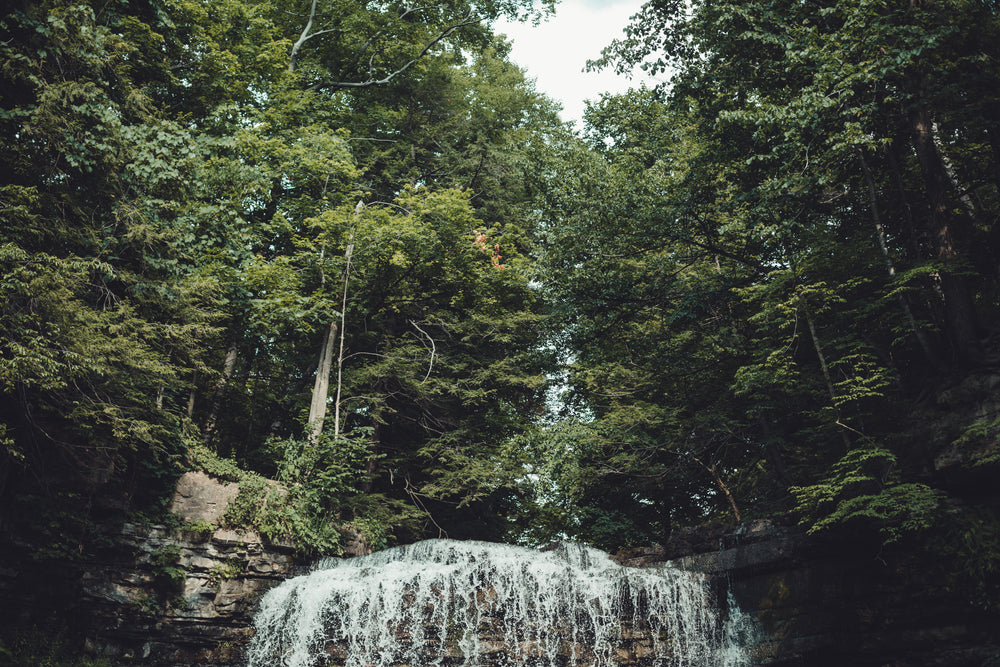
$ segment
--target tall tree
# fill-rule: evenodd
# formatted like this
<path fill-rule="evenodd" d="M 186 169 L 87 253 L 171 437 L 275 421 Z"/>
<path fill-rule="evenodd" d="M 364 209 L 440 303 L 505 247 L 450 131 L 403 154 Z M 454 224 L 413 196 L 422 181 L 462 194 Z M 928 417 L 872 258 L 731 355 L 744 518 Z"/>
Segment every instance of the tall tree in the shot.
<path fill-rule="evenodd" d="M 551 103 L 537 94 L 494 42 L 488 22 L 501 15 L 524 18 L 546 12 L 552 3 L 512 2 L 342 6 L 334 2 L 131 2 L 104 6 L 56 1 L 14 4 L 2 14 L 3 236 L 3 474 L 52 471 L 60 458 L 72 474 L 92 469 L 94 478 L 114 477 L 142 490 L 141 475 L 168 477 L 197 441 L 264 473 L 275 474 L 292 456 L 273 443 L 308 437 L 309 387 L 315 387 L 317 415 L 333 400 L 335 433 L 369 448 L 360 472 L 371 495 L 404 501 L 436 520 L 458 503 L 493 492 L 485 451 L 530 414 L 540 395 L 540 361 L 525 351 L 522 367 L 511 366 L 510 345 L 533 349 L 541 308 L 527 279 L 529 207 L 517 167 L 520 151 L 559 125 Z M 394 142 L 412 149 L 383 156 L 379 149 Z M 447 441 L 435 455 L 425 448 Z"/>
<path fill-rule="evenodd" d="M 191 259 L 180 243 L 182 227 L 175 203 L 190 194 L 188 179 L 201 159 L 201 151 L 190 131 L 158 115 L 146 91 L 171 85 L 168 73 L 140 49 L 152 29 L 147 20 L 153 9 L 143 4 L 99 10 L 86 3 L 16 3 L 3 14 L 3 163 L 0 174 L 3 202 L 3 355 L 4 471 L 27 470 L 46 480 L 74 472 L 96 482 L 125 477 L 132 493 L 142 489 L 134 482 L 140 467 L 154 461 L 163 466 L 179 446 L 178 404 L 185 399 L 190 375 L 207 367 L 200 340 L 214 332 L 214 288 L 188 269 Z"/>
<path fill-rule="evenodd" d="M 783 488 L 819 481 L 834 462 L 840 471 L 894 455 L 903 468 L 916 472 L 955 435 L 917 447 L 899 428 L 901 400 L 931 383 L 947 383 L 992 363 L 995 276 L 985 260 L 997 252 L 992 224 L 996 211 L 995 156 L 989 141 L 996 120 L 991 93 L 972 101 L 967 91 L 987 89 L 996 78 L 989 39 L 998 27 L 992 11 L 980 3 L 778 3 L 648 3 L 595 66 L 643 67 L 672 75 L 669 87 L 606 99 L 588 111 L 592 146 L 602 160 L 549 188 L 546 260 L 566 323 L 570 386 L 590 413 L 592 433 L 617 433 L 605 446 L 605 459 L 631 455 L 633 462 L 618 473 L 636 481 L 653 469 L 643 452 L 658 452 L 664 462 L 692 461 L 682 480 L 703 476 L 695 496 L 737 519 L 746 507 L 788 506 Z M 635 501 L 680 510 L 688 494 L 673 494 L 684 482 L 665 473 Z M 894 503 L 867 497 L 873 517 Z M 936 504 L 927 488 L 907 488 Z M 641 439 L 621 438 L 629 423 Z"/>

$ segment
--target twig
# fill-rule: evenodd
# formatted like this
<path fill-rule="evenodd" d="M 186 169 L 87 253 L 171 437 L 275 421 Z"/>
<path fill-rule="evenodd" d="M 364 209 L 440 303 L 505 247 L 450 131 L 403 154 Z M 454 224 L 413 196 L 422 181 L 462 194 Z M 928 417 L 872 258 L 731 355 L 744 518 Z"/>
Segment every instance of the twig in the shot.
<path fill-rule="evenodd" d="M 422 334 L 427 337 L 431 344 L 431 350 L 428 368 L 424 378 L 420 384 L 426 383 L 431 373 L 436 352 L 436 345 L 434 339 L 427 334 L 414 320 L 410 320 L 410 323 Z"/>

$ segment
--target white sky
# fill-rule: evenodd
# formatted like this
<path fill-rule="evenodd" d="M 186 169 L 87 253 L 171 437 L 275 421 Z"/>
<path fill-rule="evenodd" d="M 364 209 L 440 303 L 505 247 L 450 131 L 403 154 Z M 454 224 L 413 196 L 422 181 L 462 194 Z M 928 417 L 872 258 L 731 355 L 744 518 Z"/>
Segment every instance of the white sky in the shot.
<path fill-rule="evenodd" d="M 602 49 L 614 39 L 620 36 L 630 17 L 638 11 L 644 0 L 560 0 L 554 16 L 537 27 L 526 24 L 496 23 L 495 31 L 506 34 L 512 42 L 511 60 L 526 70 L 529 78 L 536 79 L 538 91 L 563 104 L 562 118 L 567 121 L 575 120 L 579 129 L 584 108 L 584 100 L 596 100 L 602 92 L 622 92 L 631 87 L 637 87 L 641 81 L 651 81 L 639 70 L 630 81 L 609 71 L 583 73 L 587 60 L 599 58 Z"/>

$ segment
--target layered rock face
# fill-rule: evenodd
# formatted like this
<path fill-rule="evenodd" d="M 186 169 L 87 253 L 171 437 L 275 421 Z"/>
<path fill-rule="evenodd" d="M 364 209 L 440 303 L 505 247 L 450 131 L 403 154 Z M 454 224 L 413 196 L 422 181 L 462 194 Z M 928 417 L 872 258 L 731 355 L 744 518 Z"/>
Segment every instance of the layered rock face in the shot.
<path fill-rule="evenodd" d="M 734 532 L 721 529 L 678 530 L 664 546 L 619 553 L 618 562 L 642 568 L 670 561 L 676 568 L 712 576 L 718 600 L 731 593 L 740 611 L 754 618 L 761 633 L 750 650 L 757 664 L 774 666 L 989 667 L 1000 665 L 1000 616 L 975 604 L 919 560 L 844 539 L 817 539 L 790 525 L 757 522 Z M 181 478 L 172 509 L 186 520 L 187 531 L 158 526 L 125 524 L 104 536 L 105 546 L 82 565 L 29 558 L 34 546 L 0 525 L 0 622 L 9 625 L 24 624 L 57 612 L 86 635 L 88 652 L 128 664 L 221 667 L 244 665 L 255 613 L 263 593 L 307 568 L 296 560 L 292 544 L 266 544 L 258 535 L 213 528 L 238 490 L 196 472 Z M 657 645 L 670 632 L 650 634 L 646 623 L 627 618 L 618 627 L 623 641 L 615 647 L 614 664 L 645 664 L 656 657 Z M 460 662 L 455 628 L 444 622 L 426 631 L 425 641 L 440 641 L 446 662 Z M 499 664 L 511 653 L 504 628 L 485 628 L 483 651 Z M 337 665 L 350 662 L 340 646 L 329 644 L 330 661 Z M 586 664 L 586 643 L 562 642 L 560 652 L 567 646 Z M 366 546 L 357 539 L 348 548 L 351 555 L 367 554 Z M 503 615 L 484 614 L 483 624 L 499 622 Z M 526 644 L 513 653 L 532 653 Z"/>
<path fill-rule="evenodd" d="M 210 665 L 235 665 L 241 663 L 241 648 L 249 638 L 254 606 L 261 593 L 295 572 L 296 564 L 290 545 L 264 545 L 258 535 L 222 529 L 206 533 L 175 533 L 160 527 L 124 525 L 119 546 L 122 554 L 135 554 L 129 562 L 116 559 L 83 572 L 82 604 L 92 612 L 87 641 L 87 653 L 141 661 L 145 664 Z"/>
<path fill-rule="evenodd" d="M 241 532 L 216 527 L 238 492 L 238 485 L 219 482 L 203 473 L 193 472 L 181 476 L 170 509 L 181 519 L 180 528 L 129 523 L 110 527 L 91 543 L 98 546 L 84 559 L 37 558 L 37 546 L 16 532 L 0 531 L 0 622 L 42 631 L 46 617 L 57 617 L 74 634 L 84 634 L 86 653 L 110 658 L 114 664 L 227 667 L 245 664 L 244 649 L 252 633 L 252 618 L 262 593 L 304 569 L 291 543 L 269 543 L 253 532 Z M 361 537 L 353 536 L 346 551 L 353 556 L 369 552 Z"/>
<path fill-rule="evenodd" d="M 267 543 L 255 532 L 240 533 L 227 529 L 214 529 L 239 491 L 236 483 L 222 483 L 201 472 L 190 472 L 180 477 L 170 510 L 185 521 L 186 530 L 168 530 L 159 526 L 125 525 L 112 555 L 106 562 L 83 572 L 82 605 L 92 611 L 87 642 L 88 653 L 132 660 L 149 665 L 175 665 L 232 666 L 244 664 L 244 649 L 252 634 L 252 618 L 262 593 L 301 570 L 292 543 Z M 362 539 L 355 535 L 346 549 L 351 556 L 369 552 Z"/>

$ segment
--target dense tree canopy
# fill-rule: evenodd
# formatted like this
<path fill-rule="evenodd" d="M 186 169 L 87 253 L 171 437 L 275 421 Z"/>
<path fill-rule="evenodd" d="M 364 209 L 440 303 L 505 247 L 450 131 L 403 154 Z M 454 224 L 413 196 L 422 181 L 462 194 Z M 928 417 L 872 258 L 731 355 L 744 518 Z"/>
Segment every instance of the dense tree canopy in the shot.
<path fill-rule="evenodd" d="M 586 143 L 562 152 L 565 171 L 545 184 L 544 269 L 562 328 L 569 403 L 582 415 L 570 461 L 544 472 L 554 485 L 573 492 L 555 502 L 544 492 L 539 498 L 549 514 L 567 516 L 581 536 L 609 545 L 658 539 L 678 521 L 715 514 L 737 521 L 794 507 L 816 529 L 851 523 L 878 526 L 888 540 L 926 528 L 945 513 L 934 465 L 945 450 L 974 466 L 995 463 L 996 410 L 987 394 L 968 389 L 996 366 L 998 184 L 995 9 L 987 3 L 649 2 L 594 66 L 671 73 L 668 86 L 605 98 L 588 109 Z M 980 414 L 945 414 L 938 408 L 962 392 Z M 564 426 L 537 441 L 562 455 L 567 432 Z M 609 522 L 601 535 L 593 535 L 595 511 Z"/>
<path fill-rule="evenodd" d="M 530 19 L 551 10 L 550 2 L 343 3 L 332 0 L 22 1 L 0 15 L 0 444 L 0 493 L 13 504 L 29 497 L 55 506 L 53 545 L 84 539 L 86 522 L 103 513 L 160 503 L 176 474 L 192 467 L 239 480 L 246 495 L 227 520 L 298 540 L 315 552 L 337 552 L 339 527 L 353 522 L 376 544 L 440 535 L 540 542 L 568 536 L 609 548 L 664 540 L 676 526 L 793 513 L 813 530 L 862 527 L 892 543 L 974 524 L 983 556 L 968 566 L 981 581 L 993 581 L 1000 526 L 993 512 L 954 508 L 984 490 L 936 471 L 943 455 L 975 480 L 995 472 L 1000 409 L 989 396 L 997 363 L 1000 149 L 999 23 L 992 4 L 954 0 L 871 2 L 649 2 L 593 66 L 669 73 L 665 86 L 606 96 L 589 107 L 581 134 L 560 123 L 555 106 L 507 59 L 508 47 L 489 27 L 497 16 Z M 281 481 L 286 491 L 270 498 L 265 476 Z"/>
<path fill-rule="evenodd" d="M 178 470 L 207 456 L 232 457 L 241 467 L 309 488 L 309 478 L 336 473 L 328 494 L 359 497 L 358 504 L 312 496 L 314 514 L 338 512 L 342 521 L 380 522 L 415 537 L 440 531 L 497 535 L 499 520 L 485 501 L 499 489 L 492 450 L 541 409 L 546 355 L 540 349 L 542 301 L 529 283 L 530 212 L 523 155 L 548 134 L 563 132 L 553 104 L 535 92 L 490 32 L 487 21 L 501 15 L 528 18 L 548 9 L 528 2 L 343 7 L 321 2 L 124 2 L 109 4 L 55 1 L 15 3 L 2 15 L 2 183 L 3 473 L 8 493 L 82 494 L 91 500 L 118 493 L 129 504 L 159 497 Z"/>

